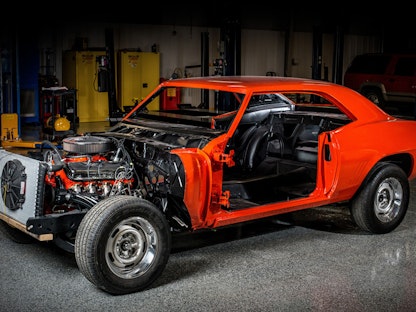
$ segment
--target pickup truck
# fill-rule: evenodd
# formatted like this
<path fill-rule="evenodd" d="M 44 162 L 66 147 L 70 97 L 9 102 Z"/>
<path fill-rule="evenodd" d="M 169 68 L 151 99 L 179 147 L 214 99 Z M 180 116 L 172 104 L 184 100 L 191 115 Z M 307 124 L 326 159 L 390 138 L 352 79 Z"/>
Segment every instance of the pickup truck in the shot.
<path fill-rule="evenodd" d="M 344 76 L 344 85 L 359 92 L 384 109 L 387 103 L 407 103 L 413 107 L 416 105 L 416 55 L 412 54 L 378 53 L 369 53 L 356 56 L 347 69 Z"/>

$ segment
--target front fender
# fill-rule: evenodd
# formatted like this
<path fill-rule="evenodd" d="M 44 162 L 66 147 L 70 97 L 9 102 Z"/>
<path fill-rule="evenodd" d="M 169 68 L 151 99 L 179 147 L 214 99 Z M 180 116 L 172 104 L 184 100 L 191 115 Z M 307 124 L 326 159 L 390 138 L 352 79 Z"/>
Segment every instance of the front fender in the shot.
<path fill-rule="evenodd" d="M 183 164 L 185 173 L 184 194 L 183 200 L 186 207 L 191 218 L 192 228 L 198 228 L 204 223 L 207 213 L 207 208 L 210 204 L 212 188 L 212 180 L 211 161 L 207 154 L 201 150 L 196 148 L 194 149 L 180 149 L 172 151 L 172 153 L 177 155 L 181 160 Z"/>

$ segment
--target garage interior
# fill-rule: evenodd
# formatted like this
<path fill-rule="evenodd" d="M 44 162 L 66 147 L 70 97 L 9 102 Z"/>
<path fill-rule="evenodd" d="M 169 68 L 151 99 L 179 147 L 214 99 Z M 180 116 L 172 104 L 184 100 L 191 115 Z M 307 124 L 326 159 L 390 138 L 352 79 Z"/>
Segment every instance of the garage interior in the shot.
<path fill-rule="evenodd" d="M 18 15 L 9 22 L 1 21 L 0 38 L 1 66 L 0 85 L 1 140 L 3 148 L 15 148 L 21 151 L 36 149 L 43 138 L 58 140 L 66 135 L 104 130 L 119 119 L 162 80 L 196 76 L 229 75 L 291 76 L 318 79 L 342 84 L 345 70 L 355 55 L 372 52 L 416 53 L 416 31 L 410 9 L 334 9 L 330 13 L 315 6 L 301 8 L 288 5 L 272 9 L 269 4 L 256 3 L 255 7 L 242 8 L 229 1 L 207 4 L 160 4 L 157 9 L 144 4 L 142 8 L 115 10 L 106 7 L 83 10 L 72 7 L 60 14 L 48 7 L 42 14 L 45 18 L 31 18 L 23 25 Z M 185 311 L 236 311 L 413 311 L 416 303 L 416 289 L 412 274 L 416 269 L 416 249 L 414 245 L 416 202 L 413 194 L 405 222 L 393 233 L 381 236 L 364 235 L 351 223 L 349 211 L 327 207 L 300 212 L 212 232 L 178 236 L 174 239 L 174 249 L 167 268 L 156 285 L 147 291 L 120 297 L 112 297 L 92 287 L 79 273 L 73 256 L 47 244 L 17 245 L 0 235 L 1 257 L 0 308 L 11 311 L 54 309 L 61 311 Z M 407 118 L 413 118 L 413 109 L 403 108 L 398 102 L 392 111 Z M 175 105 L 181 102 L 179 94 L 159 105 Z"/>
<path fill-rule="evenodd" d="M 342 84 L 345 70 L 356 55 L 369 52 L 392 52 L 411 53 L 416 51 L 416 45 L 412 20 L 404 10 L 356 10 L 348 7 L 337 14 L 324 12 L 313 6 L 300 9 L 290 5 L 284 5 L 278 10 L 268 10 L 260 4 L 254 8 L 236 8 L 232 2 L 214 3 L 208 6 L 163 4 L 162 10 L 155 11 L 143 4 L 142 13 L 148 9 L 149 14 L 136 14 L 104 7 L 79 11 L 70 8 L 61 14 L 54 14 L 53 10 L 46 8 L 44 13 L 49 19 L 35 19 L 29 28 L 14 19 L 10 22 L 4 22 L 0 32 L 1 72 L 0 114 L 17 114 L 17 129 L 2 129 L 2 138 L 15 139 L 23 135 L 22 125 L 41 126 L 43 132 L 54 135 L 56 131 L 71 131 L 76 132 L 79 124 L 104 123 L 119 118 L 163 79 L 198 76 L 223 75 L 269 75 L 303 77 L 329 81 Z M 53 129 L 50 124 L 60 118 L 62 129 Z M 179 94 L 175 101 L 181 101 Z"/>

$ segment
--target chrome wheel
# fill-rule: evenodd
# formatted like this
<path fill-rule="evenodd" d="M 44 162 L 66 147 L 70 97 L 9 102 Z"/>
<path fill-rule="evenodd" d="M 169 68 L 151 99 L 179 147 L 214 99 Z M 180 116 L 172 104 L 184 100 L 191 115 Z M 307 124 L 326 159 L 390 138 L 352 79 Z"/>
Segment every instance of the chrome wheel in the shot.
<path fill-rule="evenodd" d="M 393 231 L 401 223 L 405 216 L 408 208 L 410 196 L 410 186 L 407 175 L 403 170 L 395 164 L 384 162 L 379 162 L 371 171 L 363 182 L 362 186 L 359 191 L 353 199 L 350 206 L 352 217 L 356 224 L 363 230 L 373 233 L 383 234 Z"/>
<path fill-rule="evenodd" d="M 378 187 L 374 201 L 374 206 L 376 217 L 382 222 L 389 222 L 393 220 L 398 214 L 400 210 L 402 204 L 403 196 L 403 189 L 400 183 L 397 179 L 393 178 L 386 178 Z"/>
<path fill-rule="evenodd" d="M 143 199 L 125 195 L 115 195 L 100 201 L 89 210 L 83 218 L 78 228 L 75 240 L 75 257 L 80 270 L 88 280 L 101 289 L 109 293 L 117 295 L 130 293 L 142 290 L 150 286 L 162 273 L 169 258 L 171 246 L 171 236 L 169 224 L 164 214 L 152 203 Z"/>
<path fill-rule="evenodd" d="M 145 273 L 152 264 L 158 250 L 157 245 L 158 240 L 156 232 L 151 224 L 146 220 L 140 217 L 132 217 L 121 222 L 115 226 L 111 232 L 106 245 L 105 254 L 107 265 L 114 274 L 122 278 L 135 278 Z"/>

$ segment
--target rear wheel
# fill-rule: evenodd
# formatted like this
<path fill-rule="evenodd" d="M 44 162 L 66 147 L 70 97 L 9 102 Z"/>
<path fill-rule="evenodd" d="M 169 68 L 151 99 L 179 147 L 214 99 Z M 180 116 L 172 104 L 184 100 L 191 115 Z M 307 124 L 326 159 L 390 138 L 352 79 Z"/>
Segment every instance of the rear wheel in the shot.
<path fill-rule="evenodd" d="M 113 196 L 98 203 L 85 215 L 77 231 L 75 242 L 75 257 L 79 268 L 86 278 L 99 288 L 109 293 L 117 295 L 140 291 L 148 287 L 160 276 L 166 265 L 170 254 L 171 244 L 171 237 L 168 223 L 164 215 L 150 202 L 139 198 L 128 196 Z"/>
<path fill-rule="evenodd" d="M 351 201 L 351 211 L 353 219 L 360 228 L 366 231 L 378 234 L 388 233 L 394 230 L 402 221 L 408 208 L 410 192 L 409 187 L 409 183 L 406 175 L 401 168 L 392 164 L 380 164 L 365 181 L 362 188 L 356 197 Z"/>

